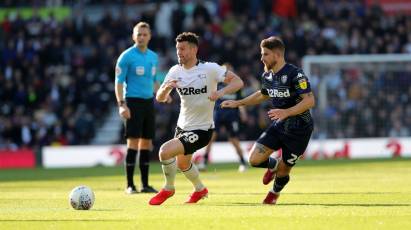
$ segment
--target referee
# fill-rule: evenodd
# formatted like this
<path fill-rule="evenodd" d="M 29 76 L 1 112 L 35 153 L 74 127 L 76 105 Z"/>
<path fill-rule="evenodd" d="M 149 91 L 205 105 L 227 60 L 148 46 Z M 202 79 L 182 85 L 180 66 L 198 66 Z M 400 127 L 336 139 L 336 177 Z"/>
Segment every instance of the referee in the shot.
<path fill-rule="evenodd" d="M 133 31 L 132 38 L 135 44 L 123 52 L 118 58 L 115 71 L 115 92 L 120 115 L 125 121 L 125 136 L 127 139 L 127 154 L 125 160 L 125 167 L 127 182 L 127 186 L 125 190 L 126 194 L 133 194 L 138 192 L 134 183 L 133 177 L 137 154 L 139 157 L 139 164 L 142 186 L 140 192 L 147 193 L 156 193 L 157 191 L 148 184 L 149 164 L 150 157 L 153 148 L 152 141 L 154 137 L 155 121 L 155 114 L 153 102 L 154 90 L 154 86 L 158 64 L 158 55 L 147 47 L 151 37 L 151 30 L 149 24 L 145 22 L 140 22 L 134 26 Z"/>

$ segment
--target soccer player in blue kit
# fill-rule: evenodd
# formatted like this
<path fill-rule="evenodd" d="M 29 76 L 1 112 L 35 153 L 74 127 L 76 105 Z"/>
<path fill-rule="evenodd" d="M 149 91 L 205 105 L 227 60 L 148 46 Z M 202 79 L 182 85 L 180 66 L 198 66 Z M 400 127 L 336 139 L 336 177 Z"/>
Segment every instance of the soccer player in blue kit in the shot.
<path fill-rule="evenodd" d="M 115 93 L 119 109 L 119 114 L 125 121 L 125 136 L 127 139 L 127 154 L 125 160 L 125 166 L 127 182 L 127 186 L 125 190 L 126 194 L 133 194 L 138 192 L 134 183 L 133 177 L 137 154 L 139 157 L 139 164 L 142 188 L 139 192 L 148 193 L 156 193 L 157 191 L 149 185 L 148 181 L 150 156 L 153 148 L 152 141 L 154 137 L 155 125 L 155 115 L 153 99 L 154 97 L 154 88 L 158 63 L 158 55 L 147 47 L 151 37 L 150 25 L 144 22 L 140 22 L 134 26 L 132 37 L 135 43 L 121 54 L 118 58 L 115 71 L 116 75 L 115 86 Z"/>
<path fill-rule="evenodd" d="M 313 130 L 313 121 L 309 109 L 315 106 L 315 99 L 310 87 L 309 81 L 302 70 L 291 64 L 286 63 L 284 58 L 285 50 L 285 45 L 279 37 L 273 36 L 263 40 L 260 45 L 261 51 L 261 60 L 264 64 L 265 71 L 262 76 L 262 89 L 243 99 L 239 100 L 232 100 L 222 101 L 221 108 L 235 108 L 239 106 L 253 105 L 258 104 L 266 100 L 271 99 L 273 108 L 268 111 L 268 116 L 273 122 L 262 134 L 256 142 L 250 152 L 249 162 L 252 167 L 268 168 L 263 177 L 263 184 L 268 184 L 274 179 L 273 188 L 269 191 L 263 202 L 265 204 L 275 204 L 279 197 L 281 191 L 289 181 L 290 177 L 289 175 L 292 168 L 298 159 L 304 152 L 307 146 Z M 277 159 L 270 156 L 273 152 L 282 148 L 282 154 L 281 158 Z"/>

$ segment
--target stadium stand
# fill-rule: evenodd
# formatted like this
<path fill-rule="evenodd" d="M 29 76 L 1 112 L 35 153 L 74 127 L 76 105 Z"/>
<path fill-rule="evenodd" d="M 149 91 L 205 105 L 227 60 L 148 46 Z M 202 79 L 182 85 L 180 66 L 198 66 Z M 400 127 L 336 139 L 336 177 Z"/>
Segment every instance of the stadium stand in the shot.
<path fill-rule="evenodd" d="M 2 1 L 0 5 L 3 10 L 7 8 L 58 5 L 72 8 L 72 16 L 58 21 L 53 14 L 40 17 L 34 10 L 31 18 L 25 18 L 15 13 L 8 13 L 1 19 L 0 30 L 0 148 L 34 147 L 53 144 L 66 145 L 89 144 L 115 103 L 113 89 L 115 61 L 121 51 L 131 43 L 129 32 L 133 24 L 140 20 L 148 21 L 152 26 L 154 34 L 150 47 L 160 53 L 162 73 L 175 63 L 174 36 L 182 31 L 194 31 L 202 37 L 199 54 L 201 59 L 215 61 L 219 63 L 230 62 L 246 84 L 245 93 L 250 93 L 259 87 L 259 77 L 262 71 L 258 41 L 270 35 L 280 35 L 286 44 L 288 61 L 301 67 L 301 58 L 307 54 L 360 54 L 411 53 L 411 16 L 404 14 L 386 15 L 379 5 L 368 5 L 361 0 L 345 1 L 313 0 L 265 1 L 228 0 L 202 1 L 158 1 L 154 3 L 147 1 L 84 1 L 75 4 L 71 1 Z M 315 138 L 322 136 L 329 138 L 399 136 L 409 136 L 411 132 L 411 80 L 410 71 L 394 76 L 380 74 L 360 76 L 354 71 L 335 75 L 329 82 L 331 100 L 327 111 L 332 124 L 321 130 L 316 130 Z M 158 105 L 156 144 L 161 143 L 171 137 L 178 111 L 178 99 L 170 105 Z M 243 125 L 248 131 L 241 134 L 240 139 L 255 139 L 268 123 L 265 106 L 248 108 L 249 120 Z M 348 106 L 363 108 L 369 114 L 378 114 L 373 122 L 366 124 L 370 117 L 359 117 L 341 104 L 347 100 L 351 101 Z M 392 113 L 378 112 L 380 105 L 374 101 L 385 99 Z M 108 3 L 117 13 L 98 7 Z M 350 83 L 356 78 L 362 78 L 361 85 Z M 388 97 L 383 94 L 389 85 L 392 94 Z M 129 10 L 139 4 L 139 9 L 137 14 Z M 364 93 L 359 86 L 367 86 L 369 90 Z M 312 76 L 314 91 L 316 78 Z M 345 129 L 331 129 L 342 125 Z M 119 134 L 118 142 L 122 141 Z"/>

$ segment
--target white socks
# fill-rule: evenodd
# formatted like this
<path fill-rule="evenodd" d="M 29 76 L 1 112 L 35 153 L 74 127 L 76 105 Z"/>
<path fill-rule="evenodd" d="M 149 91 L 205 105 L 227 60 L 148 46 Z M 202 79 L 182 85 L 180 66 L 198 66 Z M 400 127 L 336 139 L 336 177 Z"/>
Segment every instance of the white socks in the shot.
<path fill-rule="evenodd" d="M 172 158 L 170 159 L 161 161 L 163 173 L 165 177 L 165 182 L 164 189 L 167 190 L 175 190 L 175 188 L 174 184 L 177 171 L 176 158 Z M 195 188 L 195 191 L 200 191 L 205 188 L 205 187 L 200 180 L 199 176 L 199 172 L 197 168 L 194 164 L 191 163 L 190 167 L 186 170 L 182 171 L 186 178 L 191 181 Z"/>
<path fill-rule="evenodd" d="M 175 190 L 175 186 L 174 185 L 176 173 L 177 171 L 176 159 L 175 157 L 170 159 L 162 161 L 161 161 L 163 173 L 165 177 L 165 182 L 164 189 L 167 190 Z"/>
<path fill-rule="evenodd" d="M 200 191 L 205 188 L 205 187 L 200 180 L 199 176 L 199 172 L 197 168 L 194 164 L 191 163 L 190 167 L 187 169 L 181 172 L 185 175 L 187 179 L 191 181 L 195 188 L 195 191 Z"/>

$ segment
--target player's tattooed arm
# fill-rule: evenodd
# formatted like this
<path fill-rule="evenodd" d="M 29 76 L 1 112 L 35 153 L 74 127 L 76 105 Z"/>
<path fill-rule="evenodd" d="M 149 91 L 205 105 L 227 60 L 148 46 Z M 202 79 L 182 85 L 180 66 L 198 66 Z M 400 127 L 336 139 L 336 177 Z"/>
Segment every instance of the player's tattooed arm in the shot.
<path fill-rule="evenodd" d="M 225 94 L 230 94 L 235 92 L 242 88 L 244 85 L 244 83 L 238 75 L 231 71 L 227 71 L 226 74 L 224 82 L 224 83 L 228 84 L 222 89 L 224 93 Z"/>
<path fill-rule="evenodd" d="M 306 97 L 314 97 L 314 96 L 313 92 L 309 92 L 305 94 L 303 94 L 299 95 L 303 98 Z"/>
<path fill-rule="evenodd" d="M 222 102 L 221 105 L 222 108 L 236 108 L 240 106 L 244 106 L 260 104 L 262 102 L 270 98 L 269 96 L 263 95 L 260 91 L 256 91 L 256 92 L 240 100 L 227 100 Z"/>
<path fill-rule="evenodd" d="M 315 101 L 314 96 L 312 92 L 307 92 L 309 93 L 302 94 L 300 95 L 302 99 L 301 101 L 294 106 L 291 107 L 287 109 L 270 109 L 267 113 L 267 114 L 271 120 L 280 121 L 285 120 L 286 118 L 300 114 L 308 110 L 313 107 L 314 107 L 315 103 Z"/>
<path fill-rule="evenodd" d="M 315 105 L 315 98 L 313 92 L 309 92 L 305 94 L 302 94 L 300 95 L 303 100 L 299 103 L 303 102 L 303 103 L 307 108 L 308 109 L 313 108 Z"/>
<path fill-rule="evenodd" d="M 301 94 L 300 96 L 302 99 L 299 103 L 292 107 L 288 109 L 287 110 L 288 115 L 291 116 L 297 115 L 302 113 L 314 107 L 315 105 L 315 98 L 313 93 L 311 92 L 307 92 L 309 93 Z"/>

